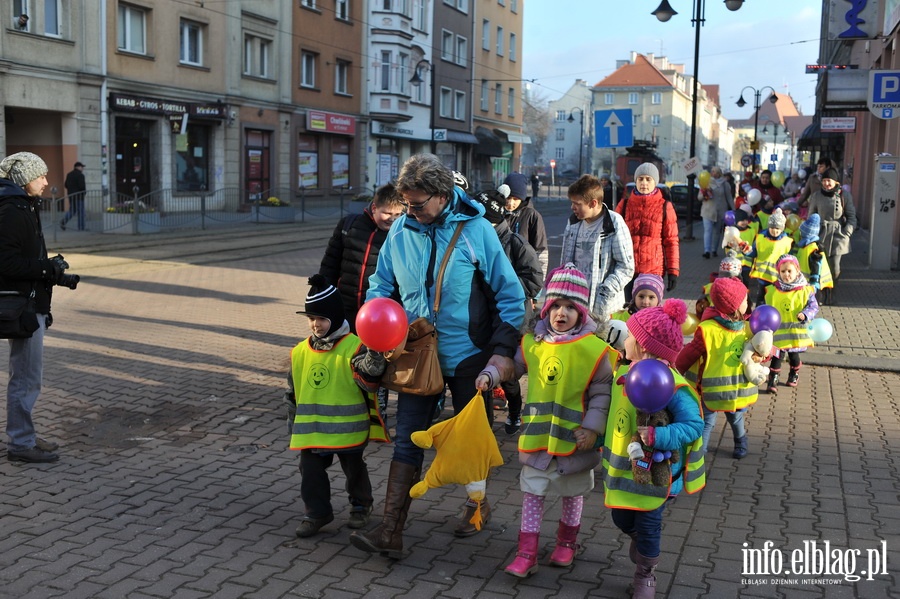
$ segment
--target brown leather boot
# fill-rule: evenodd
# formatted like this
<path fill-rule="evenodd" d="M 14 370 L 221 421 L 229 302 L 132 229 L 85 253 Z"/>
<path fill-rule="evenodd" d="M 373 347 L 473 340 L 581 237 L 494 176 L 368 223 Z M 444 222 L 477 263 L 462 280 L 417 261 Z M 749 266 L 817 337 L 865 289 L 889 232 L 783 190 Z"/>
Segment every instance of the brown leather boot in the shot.
<path fill-rule="evenodd" d="M 491 508 L 486 498 L 479 502 L 475 502 L 471 500 L 467 500 L 465 504 L 465 509 L 457 526 L 454 531 L 454 535 L 461 538 L 475 535 L 489 523 L 491 515 Z M 480 505 L 481 520 L 480 529 L 471 521 Z"/>
<path fill-rule="evenodd" d="M 412 499 L 409 494 L 411 487 L 418 481 L 420 472 L 417 467 L 397 461 L 392 461 L 390 467 L 383 518 L 380 525 L 368 533 L 355 532 L 350 535 L 351 544 L 361 550 L 373 553 L 381 553 L 393 559 L 401 559 L 403 552 L 402 534 Z"/>

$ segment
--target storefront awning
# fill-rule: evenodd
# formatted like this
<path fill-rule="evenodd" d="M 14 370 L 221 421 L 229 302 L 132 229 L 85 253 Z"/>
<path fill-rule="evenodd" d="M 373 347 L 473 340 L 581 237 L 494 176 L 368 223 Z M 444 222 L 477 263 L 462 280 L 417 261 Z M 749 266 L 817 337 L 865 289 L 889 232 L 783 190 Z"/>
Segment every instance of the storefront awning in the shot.
<path fill-rule="evenodd" d="M 520 133 L 503 129 L 495 128 L 494 132 L 502 139 L 504 136 L 508 142 L 512 143 L 531 144 L 532 142 L 530 136 Z"/>
<path fill-rule="evenodd" d="M 462 132 L 450 130 L 447 130 L 447 141 L 455 143 L 474 144 L 479 144 L 479 138 L 472 134 L 467 132 Z"/>
<path fill-rule="evenodd" d="M 797 143 L 798 150 L 803 151 L 813 151 L 818 150 L 823 151 L 843 148 L 845 141 L 843 133 L 826 132 L 822 132 L 819 118 L 815 119 L 802 133 Z"/>
<path fill-rule="evenodd" d="M 478 144 L 475 148 L 475 154 L 498 157 L 503 155 L 502 143 L 498 137 L 489 129 L 482 126 L 477 126 L 475 132 L 475 136 L 478 140 Z"/>

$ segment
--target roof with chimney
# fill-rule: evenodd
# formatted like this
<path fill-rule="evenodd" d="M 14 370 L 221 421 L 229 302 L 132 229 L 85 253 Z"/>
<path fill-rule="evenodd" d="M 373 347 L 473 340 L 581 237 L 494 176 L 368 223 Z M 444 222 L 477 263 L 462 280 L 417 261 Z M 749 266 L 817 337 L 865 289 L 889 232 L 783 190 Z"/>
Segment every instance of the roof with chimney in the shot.
<path fill-rule="evenodd" d="M 646 56 L 636 53 L 633 61 L 621 66 L 594 86 L 596 88 L 633 87 L 673 87 L 672 83 Z"/>

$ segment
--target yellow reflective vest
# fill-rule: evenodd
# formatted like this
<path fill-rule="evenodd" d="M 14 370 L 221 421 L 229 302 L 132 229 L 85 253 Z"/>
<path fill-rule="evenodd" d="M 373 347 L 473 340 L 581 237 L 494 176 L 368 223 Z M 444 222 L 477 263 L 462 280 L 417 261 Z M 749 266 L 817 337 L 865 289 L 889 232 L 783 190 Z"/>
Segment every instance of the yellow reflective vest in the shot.
<path fill-rule="evenodd" d="M 811 276 L 809 264 L 809 258 L 811 254 L 819 248 L 817 242 L 812 242 L 806 246 L 795 248 L 797 257 L 800 264 L 801 271 L 808 280 Z M 820 262 L 819 285 L 819 289 L 833 288 L 834 284 L 832 273 L 828 264 L 828 260 L 823 256 Z"/>
<path fill-rule="evenodd" d="M 746 379 L 740 359 L 745 342 L 751 337 L 747 324 L 741 330 L 730 330 L 712 319 L 700 322 L 706 355 L 703 367 L 703 372 L 699 387 L 704 407 L 710 411 L 734 412 L 755 403 L 758 398 L 758 387 Z"/>
<path fill-rule="evenodd" d="M 610 409 L 603 449 L 603 469 L 606 507 L 645 511 L 651 511 L 661 506 L 669 495 L 671 483 L 665 487 L 641 484 L 634 481 L 631 461 L 628 455 L 627 447 L 637 429 L 637 411 L 624 394 L 624 384 L 620 383 L 629 367 L 622 367 L 615 372 Z M 678 466 L 681 466 L 685 492 L 692 494 L 705 487 L 705 471 L 701 437 L 682 448 Z M 698 414 L 702 415 L 699 397 L 696 392 L 679 373 L 673 370 L 675 389 L 686 388 L 696 403 Z"/>
<path fill-rule="evenodd" d="M 774 345 L 781 349 L 790 349 L 810 347 L 815 345 L 809 336 L 808 323 L 798 321 L 797 317 L 806 306 L 811 295 L 815 293 L 815 288 L 809 285 L 789 291 L 780 291 L 773 285 L 767 288 L 765 295 L 765 303 L 775 308 L 781 316 L 781 325 L 774 335 Z"/>
<path fill-rule="evenodd" d="M 756 246 L 756 256 L 750 273 L 750 277 L 760 279 L 772 283 L 778 279 L 776 266 L 777 260 L 783 255 L 789 253 L 793 242 L 791 236 L 785 235 L 776 240 L 772 240 L 761 232 L 756 238 L 755 242 Z"/>
<path fill-rule="evenodd" d="M 747 229 L 741 230 L 739 228 L 739 235 L 741 240 L 752 246 L 756 236 L 759 232 L 760 223 L 757 221 L 752 221 Z M 742 267 L 752 267 L 753 259 L 742 253 L 741 256 Z"/>
<path fill-rule="evenodd" d="M 291 369 L 295 396 L 297 404 L 290 444 L 292 450 L 313 449 L 345 449 L 363 445 L 370 437 L 374 440 L 388 441 L 387 432 L 379 415 L 373 394 L 365 394 L 354 381 L 351 360 L 361 345 L 360 339 L 351 333 L 334 343 L 331 350 L 317 350 L 312 347 L 309 339 L 302 340 L 291 352 Z"/>
<path fill-rule="evenodd" d="M 527 400 L 522 413 L 523 428 L 519 438 L 518 449 L 523 452 L 545 451 L 551 455 L 568 456 L 576 452 L 575 429 L 581 426 L 586 408 L 586 393 L 593 377 L 602 360 L 610 360 L 613 367 L 619 353 L 591 332 L 583 336 L 559 343 L 537 342 L 532 335 L 524 335 L 521 345 L 529 376 Z"/>

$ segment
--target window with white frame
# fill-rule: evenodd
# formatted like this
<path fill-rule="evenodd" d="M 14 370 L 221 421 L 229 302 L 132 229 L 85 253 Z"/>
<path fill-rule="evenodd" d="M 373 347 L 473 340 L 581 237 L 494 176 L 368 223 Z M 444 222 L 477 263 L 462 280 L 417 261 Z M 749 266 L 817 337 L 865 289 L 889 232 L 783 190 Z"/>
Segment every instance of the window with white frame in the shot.
<path fill-rule="evenodd" d="M 400 75 L 398 78 L 400 85 L 400 93 L 404 95 L 408 93 L 408 85 L 410 87 L 409 78 L 406 74 L 409 69 L 409 63 L 410 59 L 408 54 L 400 53 L 399 56 L 399 69 L 398 71 Z"/>
<path fill-rule="evenodd" d="M 517 59 L 517 49 L 516 51 L 517 43 L 517 37 L 515 33 L 510 33 L 509 40 L 509 60 L 515 62 Z"/>
<path fill-rule="evenodd" d="M 335 18 L 342 20 L 349 20 L 349 0 L 335 0 Z"/>
<path fill-rule="evenodd" d="M 651 96 L 651 103 L 655 105 L 661 104 L 662 100 L 662 93 L 660 92 L 653 92 Z"/>
<path fill-rule="evenodd" d="M 555 158 L 558 160 L 566 158 L 565 157 L 565 151 L 563 147 L 557 147 L 555 150 L 555 154 L 556 154 Z"/>
<path fill-rule="evenodd" d="M 486 112 L 489 108 L 489 89 L 487 80 L 481 80 L 480 101 L 480 109 Z"/>
<path fill-rule="evenodd" d="M 483 19 L 482 26 L 482 46 L 483 50 L 490 50 L 491 48 L 490 38 L 491 28 L 490 21 L 487 19 Z"/>
<path fill-rule="evenodd" d="M 504 34 L 504 30 L 502 26 L 498 26 L 496 32 L 497 37 L 496 44 L 496 53 L 499 57 L 504 55 L 504 45 L 505 41 Z"/>
<path fill-rule="evenodd" d="M 250 34 L 245 34 L 244 41 L 244 53 L 243 74 L 247 76 L 263 78 L 269 78 L 270 74 L 271 40 Z"/>
<path fill-rule="evenodd" d="M 556 131 L 556 140 L 559 141 L 564 141 L 565 137 L 565 129 L 563 128 L 557 128 Z"/>
<path fill-rule="evenodd" d="M 635 128 L 638 126 L 639 115 L 633 113 L 632 118 L 632 127 Z"/>
<path fill-rule="evenodd" d="M 466 66 L 468 57 L 468 43 L 467 38 L 457 35 L 456 38 L 456 46 L 455 63 L 461 66 Z"/>
<path fill-rule="evenodd" d="M 502 97 L 503 93 L 502 84 L 497 83 L 495 89 L 494 108 L 495 114 L 502 114 Z"/>
<path fill-rule="evenodd" d="M 511 0 L 510 5 L 510 9 L 513 14 L 518 13 L 518 0 Z"/>
<path fill-rule="evenodd" d="M 349 95 L 349 79 L 350 63 L 343 60 L 337 60 L 335 64 L 335 93 L 341 95 Z"/>
<path fill-rule="evenodd" d="M 510 118 L 515 116 L 515 89 L 511 87 L 508 88 L 507 107 L 507 114 Z"/>
<path fill-rule="evenodd" d="M 316 8 L 316 0 L 301 0 L 301 6 L 314 9 Z"/>
<path fill-rule="evenodd" d="M 454 98 L 454 102 L 453 117 L 458 120 L 465 120 L 466 116 L 466 93 L 463 91 L 455 91 Z"/>
<path fill-rule="evenodd" d="M 441 37 L 441 58 L 452 62 L 454 58 L 453 54 L 454 50 L 454 36 L 452 32 L 446 30 L 442 30 Z"/>
<path fill-rule="evenodd" d="M 301 87 L 308 88 L 316 88 L 316 67 L 317 57 L 316 53 L 305 51 L 301 51 Z"/>
<path fill-rule="evenodd" d="M 189 65 L 200 66 L 203 64 L 203 26 L 198 23 L 182 19 L 180 31 L 180 63 Z"/>
<path fill-rule="evenodd" d="M 412 25 L 413 29 L 420 31 L 427 31 L 426 13 L 427 9 L 426 0 L 413 0 L 413 20 Z"/>
<path fill-rule="evenodd" d="M 44 0 L 44 31 L 47 36 L 54 37 L 62 37 L 62 21 L 63 9 L 62 0 Z"/>
<path fill-rule="evenodd" d="M 440 91 L 439 106 L 439 115 L 443 118 L 452 118 L 452 90 L 449 88 L 441 87 Z"/>
<path fill-rule="evenodd" d="M 660 115 L 658 114 L 653 114 L 655 115 L 651 115 L 650 124 L 653 126 L 659 126 L 660 124 Z"/>
<path fill-rule="evenodd" d="M 468 0 L 443 0 L 444 4 L 452 6 L 456 8 L 460 11 L 464 13 L 468 13 Z"/>
<path fill-rule="evenodd" d="M 638 104 L 638 93 L 634 92 L 630 92 L 628 95 L 628 104 L 630 105 L 634 105 Z"/>
<path fill-rule="evenodd" d="M 147 17 L 147 10 L 125 4 L 119 4 L 118 9 L 117 36 L 117 49 L 139 54 L 147 54 L 147 49 L 146 41 L 147 37 L 146 27 Z"/>
<path fill-rule="evenodd" d="M 15 30 L 28 32 L 32 30 L 29 24 L 30 12 L 31 14 L 28 4 L 28 0 L 13 0 L 12 26 Z"/>
<path fill-rule="evenodd" d="M 390 91 L 391 76 L 390 78 L 391 62 L 392 57 L 390 51 L 382 51 L 381 54 L 380 77 L 380 87 L 381 91 Z"/>
<path fill-rule="evenodd" d="M 557 110 L 556 112 L 556 116 L 555 121 L 560 122 L 565 121 L 567 117 L 567 112 L 564 110 Z"/>
<path fill-rule="evenodd" d="M 605 93 L 604 95 L 604 99 L 605 105 L 611 105 L 615 103 L 615 94 L 613 93 Z"/>

